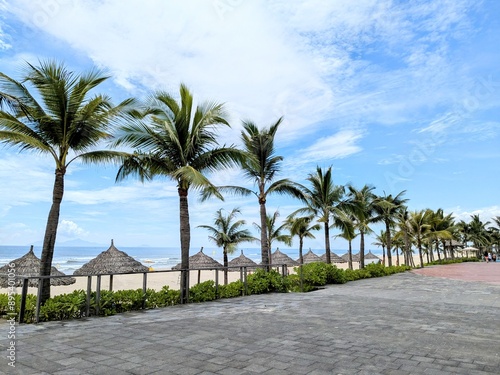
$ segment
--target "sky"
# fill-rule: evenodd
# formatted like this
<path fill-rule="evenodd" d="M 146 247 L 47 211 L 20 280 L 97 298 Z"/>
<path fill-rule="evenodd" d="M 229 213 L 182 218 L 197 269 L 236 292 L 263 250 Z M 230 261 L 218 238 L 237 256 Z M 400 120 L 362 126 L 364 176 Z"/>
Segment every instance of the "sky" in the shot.
<path fill-rule="evenodd" d="M 335 184 L 374 185 L 376 194 L 397 194 L 405 189 L 410 210 L 442 208 L 459 220 L 468 221 L 473 213 L 486 222 L 500 213 L 498 194 L 500 182 L 500 50 L 498 46 L 500 2 L 493 0 L 418 0 L 412 1 L 366 0 L 183 0 L 87 0 L 0 0 L 0 72 L 21 80 L 23 64 L 56 59 L 80 73 L 97 66 L 111 76 L 96 92 L 109 94 L 116 103 L 128 97 L 145 98 L 152 90 L 161 89 L 177 94 L 180 83 L 186 83 L 199 103 L 208 100 L 224 103 L 232 127 L 220 133 L 221 143 L 240 145 L 241 122 L 249 119 L 264 128 L 285 117 L 276 137 L 277 154 L 284 157 L 279 178 L 288 178 L 307 185 L 306 177 L 316 169 L 332 167 Z M 113 238 L 117 247 L 132 246 L 176 247 L 180 245 L 178 197 L 175 183 L 165 178 L 143 183 L 131 178 L 115 184 L 116 166 L 89 166 L 73 163 L 67 172 L 56 246 L 75 239 L 106 245 Z M 51 203 L 55 164 L 50 158 L 0 146 L 0 245 L 26 245 L 42 242 Z M 239 208 L 248 228 L 257 236 L 253 223 L 260 223 L 257 199 L 227 196 L 223 202 L 215 199 L 200 203 L 197 192 L 190 192 L 191 246 L 192 254 L 202 246 L 214 247 L 208 240 L 208 232 L 198 226 L 212 224 L 216 210 Z M 268 196 L 267 213 L 279 210 L 281 220 L 303 204 L 291 198 Z M 236 169 L 210 175 L 215 185 L 243 185 L 256 188 Z M 305 239 L 304 248 L 324 249 L 324 233 L 319 231 L 314 239 Z M 347 249 L 346 241 L 332 237 L 332 249 Z M 357 238 L 353 243 L 355 251 L 359 246 Z M 244 243 L 241 248 L 259 246 Z M 370 238 L 367 247 L 375 249 Z"/>

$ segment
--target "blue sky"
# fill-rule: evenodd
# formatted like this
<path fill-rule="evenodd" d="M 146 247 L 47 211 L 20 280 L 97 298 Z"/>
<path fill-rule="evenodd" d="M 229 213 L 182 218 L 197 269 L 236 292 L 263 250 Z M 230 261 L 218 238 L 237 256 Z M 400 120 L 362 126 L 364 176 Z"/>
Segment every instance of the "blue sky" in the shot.
<path fill-rule="evenodd" d="M 233 128 L 221 134 L 221 142 L 238 143 L 242 120 L 249 119 L 264 127 L 285 116 L 277 137 L 277 153 L 284 156 L 282 176 L 301 182 L 317 167 L 333 167 L 336 184 L 374 185 L 378 194 L 406 191 L 410 209 L 441 208 L 466 221 L 473 212 L 485 221 L 500 213 L 498 190 L 500 179 L 500 82 L 498 36 L 500 32 L 500 2 L 493 0 L 372 1 L 270 0 L 151 1 L 0 0 L 0 71 L 19 79 L 22 63 L 48 59 L 59 59 L 78 72 L 98 65 L 113 77 L 99 91 L 109 93 L 116 102 L 130 96 L 143 97 L 151 90 L 160 88 L 175 92 L 182 81 L 189 86 L 197 99 L 224 102 Z M 178 246 L 178 199 L 175 184 L 167 179 L 143 184 L 132 179 L 115 184 L 116 167 L 92 167 L 73 164 L 68 171 L 57 243 L 77 238 L 106 245 L 112 237 L 118 246 Z M 50 205 L 54 165 L 50 159 L 30 154 L 20 154 L 12 148 L 0 148 L 0 245 L 24 245 L 41 242 Z M 252 232 L 259 213 L 257 199 L 227 197 L 225 202 L 213 200 L 201 204 L 193 191 L 190 200 L 193 251 L 209 244 L 206 231 L 195 226 L 210 223 L 217 209 L 239 207 Z M 279 209 L 282 219 L 301 205 L 292 199 L 270 196 L 268 200 L 268 213 Z M 216 184 L 242 184 L 242 175 L 237 169 L 210 176 Z M 306 240 L 305 248 L 323 249 L 323 232 L 318 232 L 315 240 Z M 347 243 L 334 238 L 332 248 L 345 250 Z"/>

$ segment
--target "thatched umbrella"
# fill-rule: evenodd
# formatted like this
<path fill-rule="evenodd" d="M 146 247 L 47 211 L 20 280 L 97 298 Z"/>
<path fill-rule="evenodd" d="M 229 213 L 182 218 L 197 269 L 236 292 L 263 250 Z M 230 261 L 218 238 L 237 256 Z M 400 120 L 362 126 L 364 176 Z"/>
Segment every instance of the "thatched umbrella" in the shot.
<path fill-rule="evenodd" d="M 306 264 L 316 262 L 322 262 L 322 259 L 311 251 L 311 249 L 309 249 L 309 251 L 305 254 L 303 256 L 303 263 Z"/>
<path fill-rule="evenodd" d="M 220 268 L 224 266 L 209 256 L 203 253 L 203 246 L 199 252 L 189 257 L 189 268 L 205 268 L 209 269 L 216 268 Z M 174 270 L 181 270 L 181 263 L 180 263 L 171 268 Z"/>
<path fill-rule="evenodd" d="M 371 252 L 371 249 L 365 256 L 365 260 L 376 260 L 378 262 L 382 260 L 377 256 Z M 374 263 L 373 261 L 372 263 Z"/>
<path fill-rule="evenodd" d="M 10 262 L 6 265 L 0 268 L 0 275 L 3 274 L 0 278 L 0 287 L 5 288 L 10 286 L 7 274 L 9 269 L 9 264 L 14 263 L 15 265 L 15 272 L 16 276 L 40 276 L 40 270 L 41 260 L 33 253 L 33 246 L 31 246 L 29 252 L 23 256 Z M 71 277 L 67 277 L 63 278 L 52 278 L 50 282 L 52 286 L 68 285 L 76 283 L 76 279 Z M 55 267 L 51 267 L 51 276 L 64 276 L 65 274 L 59 271 Z M 33 287 L 38 287 L 38 279 L 29 279 L 28 286 Z M 22 286 L 22 279 L 15 279 L 15 284 L 12 286 L 18 287 Z"/>
<path fill-rule="evenodd" d="M 291 258 L 287 255 L 283 253 L 278 249 L 273 253 L 272 254 L 272 260 L 273 264 L 285 264 L 288 266 L 298 266 L 299 262 L 296 261 Z"/>
<path fill-rule="evenodd" d="M 224 266 L 209 256 L 203 253 L 203 246 L 199 252 L 189 257 L 189 268 L 198 268 L 198 284 L 201 280 L 201 269 L 208 269 L 221 268 Z M 181 263 L 180 263 L 173 267 L 172 266 L 172 270 L 181 270 Z"/>
<path fill-rule="evenodd" d="M 359 262 L 360 260 L 360 258 L 359 253 L 357 254 L 352 254 L 352 261 L 355 262 Z M 348 262 L 348 253 L 347 253 L 343 255 L 340 257 L 346 262 Z"/>
<path fill-rule="evenodd" d="M 235 258 L 228 262 L 228 266 L 231 267 L 239 267 L 246 266 L 248 270 L 254 270 L 256 265 L 257 265 L 254 261 L 247 257 L 243 254 L 243 250 L 241 250 L 241 255 Z"/>
<path fill-rule="evenodd" d="M 344 263 L 347 261 L 335 253 L 334 252 L 330 252 L 331 263 Z M 326 253 L 322 255 L 320 257 L 323 262 L 326 262 Z"/>
<path fill-rule="evenodd" d="M 95 275 L 111 273 L 145 272 L 149 272 L 149 268 L 145 266 L 124 252 L 117 249 L 114 245 L 113 240 L 111 240 L 111 246 L 105 251 L 101 253 L 96 257 L 85 264 L 80 268 L 74 271 L 74 275 Z"/>

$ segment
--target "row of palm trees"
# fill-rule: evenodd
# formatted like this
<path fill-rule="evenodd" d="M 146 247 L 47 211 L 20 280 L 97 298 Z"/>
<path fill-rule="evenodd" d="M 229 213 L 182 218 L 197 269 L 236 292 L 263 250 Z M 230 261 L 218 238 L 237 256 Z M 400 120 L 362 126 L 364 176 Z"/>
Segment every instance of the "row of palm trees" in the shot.
<path fill-rule="evenodd" d="M 360 236 L 360 264 L 364 267 L 364 241 L 373 223 L 384 222 L 386 227 L 385 239 L 388 249 L 392 248 L 392 229 L 405 208 L 404 191 L 397 195 L 375 196 L 373 187 L 367 185 L 358 190 L 352 186 L 338 186 L 333 183 L 331 168 L 324 170 L 319 168 L 307 178 L 310 188 L 288 179 L 276 179 L 281 168 L 282 156 L 277 155 L 274 141 L 282 119 L 262 129 L 250 121 L 243 122 L 241 137 L 242 148 L 219 144 L 218 130 L 230 126 L 223 104 L 206 101 L 195 106 L 193 96 L 187 87 L 181 84 L 178 97 L 161 90 L 152 92 L 145 100 L 127 99 L 115 106 L 107 95 L 92 94 L 93 90 L 109 78 L 96 69 L 79 75 L 67 69 L 64 64 L 53 61 L 44 61 L 37 66 L 27 63 L 21 80 L 16 80 L 0 72 L 0 141 L 21 150 L 50 155 L 55 161 L 55 177 L 52 203 L 47 221 L 42 250 L 40 276 L 50 276 L 59 219 L 60 208 L 64 192 L 64 180 L 68 167 L 77 160 L 87 164 L 114 163 L 120 166 L 115 180 L 119 181 L 132 176 L 144 181 L 165 177 L 174 181 L 178 188 L 181 259 L 181 302 L 188 301 L 190 230 L 188 195 L 191 190 L 199 191 L 203 200 L 214 196 L 222 200 L 225 193 L 256 196 L 260 209 L 260 239 L 262 263 L 269 266 L 272 241 L 276 239 L 268 226 L 269 220 L 265 205 L 270 194 L 285 194 L 298 199 L 305 205 L 287 219 L 287 228 L 300 238 L 318 227 L 314 220 L 324 224 L 326 259 L 330 262 L 330 229 L 332 225 L 341 229 L 341 235 L 350 242 L 356 235 Z M 211 173 L 233 167 L 241 168 L 245 177 L 254 184 L 255 189 L 239 186 L 214 186 L 207 176 Z M 42 303 L 50 297 L 50 279 L 44 279 L 41 286 Z M 415 239 L 418 248 L 425 246 L 425 232 Z M 391 254 L 388 250 L 388 264 L 392 265 Z M 471 231 L 467 240 L 474 241 Z M 269 216 L 276 222 L 277 214 Z M 131 147 L 132 152 L 122 150 Z M 104 144 L 104 149 L 95 150 Z M 216 232 L 211 235 L 216 241 Z"/>

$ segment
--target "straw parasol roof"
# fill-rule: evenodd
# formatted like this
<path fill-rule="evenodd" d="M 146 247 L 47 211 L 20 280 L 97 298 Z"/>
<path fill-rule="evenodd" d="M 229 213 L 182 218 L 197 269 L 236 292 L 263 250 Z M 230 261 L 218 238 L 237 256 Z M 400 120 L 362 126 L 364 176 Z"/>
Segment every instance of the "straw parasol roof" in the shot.
<path fill-rule="evenodd" d="M 330 252 L 330 258 L 332 263 L 344 263 L 348 260 L 345 260 L 334 252 Z M 326 253 L 322 255 L 320 257 L 323 262 L 326 262 Z"/>
<path fill-rule="evenodd" d="M 453 247 L 451 248 L 460 247 L 464 247 L 464 243 L 463 245 L 461 242 L 454 240 L 446 240 L 444 243 L 446 248 Z M 450 244 L 451 241 L 451 246 Z"/>
<path fill-rule="evenodd" d="M 365 259 L 374 259 L 381 260 L 380 258 L 371 252 L 371 250 L 366 254 L 365 255 Z M 359 257 L 359 254 L 358 255 Z"/>
<path fill-rule="evenodd" d="M 189 257 L 189 268 L 219 268 L 224 267 L 220 263 L 203 253 L 203 246 L 199 252 Z M 181 270 L 181 263 L 180 263 L 171 268 L 174 270 Z"/>
<path fill-rule="evenodd" d="M 105 251 L 101 253 L 96 257 L 85 264 L 80 268 L 74 271 L 74 275 L 94 275 L 112 273 L 143 272 L 146 272 L 150 269 L 124 252 L 117 249 L 114 245 L 113 239 L 111 241 L 111 246 Z"/>
<path fill-rule="evenodd" d="M 311 251 L 311 249 L 309 249 L 309 251 L 305 254 L 303 256 L 303 263 L 306 264 L 316 262 L 322 262 L 322 259 Z M 299 261 L 298 259 L 297 261 Z"/>
<path fill-rule="evenodd" d="M 357 254 L 352 254 L 352 261 L 355 262 L 359 262 L 360 260 L 359 253 Z M 347 253 L 343 255 L 340 257 L 346 262 L 348 262 L 348 253 Z"/>
<path fill-rule="evenodd" d="M 256 266 L 257 265 L 254 261 L 247 257 L 243 254 L 243 250 L 241 250 L 241 255 L 235 258 L 228 262 L 228 266 L 231 267 L 237 267 L 246 266 L 250 268 L 248 269 L 253 269 L 256 267 L 251 268 L 252 266 Z"/>
<path fill-rule="evenodd" d="M 33 253 L 33 246 L 31 246 L 29 252 L 23 256 L 10 262 L 6 265 L 0 268 L 0 274 L 5 274 L 5 276 L 0 276 L 0 287 L 4 288 L 8 287 L 8 279 L 7 275 L 10 263 L 15 263 L 15 272 L 16 276 L 39 276 L 40 272 L 41 260 Z M 70 277 L 65 278 L 53 278 L 50 282 L 52 286 L 69 285 L 75 283 L 77 279 Z M 51 276 L 61 276 L 66 274 L 59 271 L 53 266 L 51 269 Z M 27 286 L 34 287 L 38 287 L 38 279 L 30 279 Z M 16 279 L 14 286 L 18 287 L 22 286 L 22 279 Z"/>
<path fill-rule="evenodd" d="M 297 266 L 300 264 L 294 260 L 287 255 L 283 253 L 278 249 L 273 253 L 272 252 L 271 258 L 272 264 L 285 264 L 288 266 Z"/>

